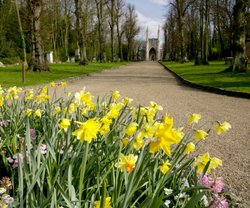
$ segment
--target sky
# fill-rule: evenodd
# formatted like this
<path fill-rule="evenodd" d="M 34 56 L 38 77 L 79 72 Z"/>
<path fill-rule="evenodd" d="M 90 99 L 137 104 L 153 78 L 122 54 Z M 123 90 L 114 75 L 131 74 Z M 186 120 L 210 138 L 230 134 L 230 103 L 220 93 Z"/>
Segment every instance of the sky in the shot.
<path fill-rule="evenodd" d="M 135 7 L 138 17 L 139 24 L 141 28 L 141 33 L 140 31 L 139 39 L 145 39 L 146 30 L 147 26 L 149 30 L 149 38 L 157 38 L 157 35 L 158 27 L 160 27 L 161 31 L 160 39 L 163 40 L 163 33 L 161 28 L 162 28 L 165 17 L 164 17 L 167 11 L 167 7 L 169 4 L 169 0 L 126 0 L 126 2 L 135 5 Z"/>

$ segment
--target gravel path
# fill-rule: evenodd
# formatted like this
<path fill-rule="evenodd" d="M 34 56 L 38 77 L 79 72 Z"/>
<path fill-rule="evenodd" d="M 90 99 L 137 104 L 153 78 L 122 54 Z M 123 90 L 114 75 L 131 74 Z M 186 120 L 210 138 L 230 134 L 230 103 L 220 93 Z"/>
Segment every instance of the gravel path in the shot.
<path fill-rule="evenodd" d="M 221 137 L 215 136 L 210 136 L 206 141 L 202 143 L 201 147 L 198 151 L 202 153 L 209 152 L 211 156 L 217 156 L 223 160 L 223 166 L 220 170 L 220 174 L 224 177 L 226 182 L 232 189 L 235 194 L 242 198 L 244 208 L 250 208 L 250 128 L 250 100 L 241 98 L 230 97 L 201 91 L 184 86 L 179 82 L 157 62 L 142 62 L 118 68 L 97 73 L 91 75 L 69 83 L 67 89 L 72 92 L 81 90 L 86 85 L 86 90 L 97 96 L 102 96 L 114 90 L 119 90 L 122 96 L 127 96 L 133 98 L 136 103 L 148 105 L 149 101 L 154 101 L 162 105 L 165 111 L 169 112 L 175 119 L 176 125 L 185 125 L 187 116 L 191 113 L 198 113 L 202 114 L 202 122 L 218 120 L 221 121 L 227 121 L 231 123 L 233 127 L 230 132 Z"/>

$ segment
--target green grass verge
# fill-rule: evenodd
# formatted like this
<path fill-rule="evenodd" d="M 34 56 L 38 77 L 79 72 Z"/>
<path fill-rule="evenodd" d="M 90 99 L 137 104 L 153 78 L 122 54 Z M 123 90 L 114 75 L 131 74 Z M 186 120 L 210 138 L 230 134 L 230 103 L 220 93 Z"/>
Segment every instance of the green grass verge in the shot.
<path fill-rule="evenodd" d="M 85 66 L 81 66 L 77 63 L 54 64 L 49 65 L 51 72 L 29 72 L 31 71 L 26 72 L 26 79 L 25 83 L 22 83 L 22 73 L 21 66 L 9 66 L 1 68 L 0 69 L 0 84 L 2 87 L 21 86 L 26 86 L 40 84 L 48 83 L 53 81 L 65 79 L 65 78 L 74 77 L 86 74 L 87 75 L 88 74 L 106 69 L 117 67 L 128 64 L 128 62 L 119 62 L 115 63 L 90 63 L 89 65 Z"/>
<path fill-rule="evenodd" d="M 226 90 L 233 91 L 250 93 L 250 71 L 245 73 L 229 72 L 223 72 L 228 67 L 221 61 L 214 61 L 207 65 L 201 65 L 195 66 L 193 62 L 185 63 L 184 64 L 173 62 L 161 62 L 166 66 L 184 79 L 189 81 L 200 85 L 213 87 Z"/>

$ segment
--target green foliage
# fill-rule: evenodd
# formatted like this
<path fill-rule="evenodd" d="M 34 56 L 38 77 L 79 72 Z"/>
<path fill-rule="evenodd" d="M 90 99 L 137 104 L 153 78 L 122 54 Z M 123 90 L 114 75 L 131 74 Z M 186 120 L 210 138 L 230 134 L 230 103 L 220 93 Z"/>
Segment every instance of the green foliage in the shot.
<path fill-rule="evenodd" d="M 196 66 L 191 62 L 182 64 L 174 62 L 164 62 L 162 63 L 179 75 L 183 78 L 191 82 L 205 86 L 209 86 L 232 91 L 245 92 L 250 93 L 250 72 L 243 73 L 231 72 L 223 72 L 228 66 L 224 62 L 220 61 L 209 62 L 209 65 L 200 65 Z"/>
<path fill-rule="evenodd" d="M 82 66 L 77 63 L 54 64 L 49 65 L 51 72 L 42 73 L 27 71 L 26 74 L 26 81 L 23 85 L 22 80 L 22 75 L 21 66 L 10 66 L 2 68 L 0 68 L 0 76 L 1 78 L 0 83 L 3 87 L 16 86 L 24 86 L 40 84 L 48 83 L 52 81 L 73 77 L 90 74 L 90 73 L 99 71 L 110 68 L 117 67 L 121 66 L 122 65 L 128 64 L 128 62 L 122 62 L 118 63 L 90 63 L 90 64 L 86 66 Z"/>

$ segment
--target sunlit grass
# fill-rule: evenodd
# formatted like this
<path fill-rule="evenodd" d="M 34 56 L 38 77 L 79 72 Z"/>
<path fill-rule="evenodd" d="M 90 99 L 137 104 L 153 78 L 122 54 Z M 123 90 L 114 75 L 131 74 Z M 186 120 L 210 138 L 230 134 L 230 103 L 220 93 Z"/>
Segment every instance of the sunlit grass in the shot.
<path fill-rule="evenodd" d="M 228 66 L 223 63 L 225 62 L 219 61 L 214 61 L 207 65 L 201 65 L 195 66 L 193 62 L 185 63 L 184 64 L 173 62 L 163 62 L 163 64 L 183 78 L 191 82 L 205 86 L 209 86 L 232 91 L 245 92 L 250 93 L 250 71 L 245 73 L 229 72 L 223 72 Z"/>
<path fill-rule="evenodd" d="M 22 83 L 22 71 L 21 66 L 9 66 L 2 68 L 0 68 L 0 85 L 4 87 L 17 86 L 26 86 L 40 84 L 48 83 L 52 81 L 66 79 L 64 78 L 74 77 L 82 75 L 87 75 L 93 72 L 101 71 L 102 70 L 121 66 L 122 65 L 128 64 L 128 62 L 121 62 L 119 63 L 90 63 L 89 65 L 85 66 L 81 66 L 77 63 L 54 64 L 50 64 L 50 72 L 29 72 L 31 71 L 26 72 L 26 78 L 25 83 Z"/>

